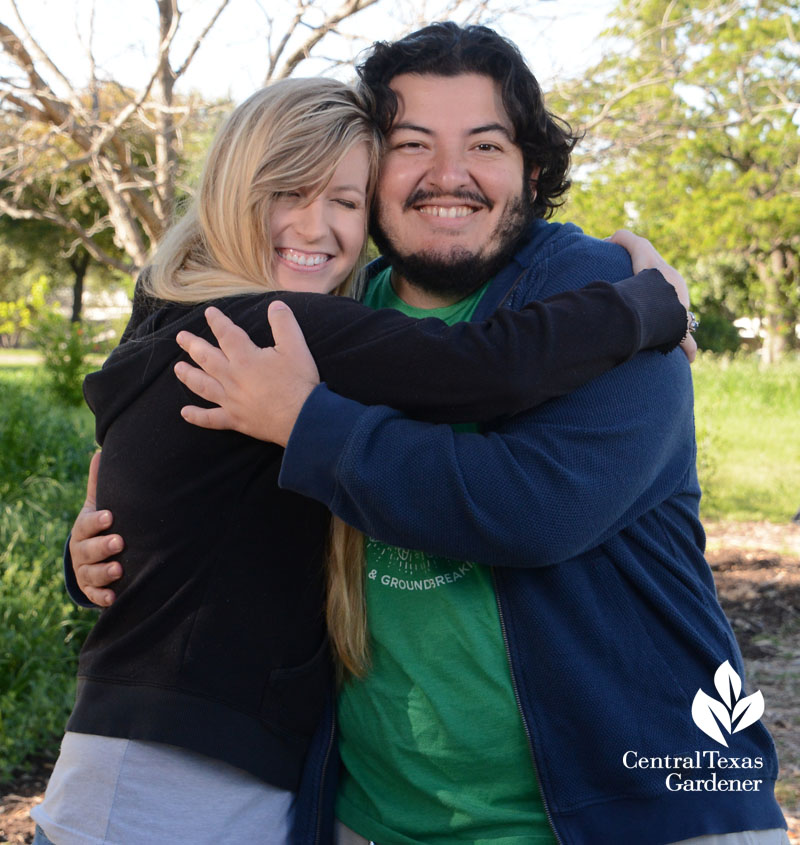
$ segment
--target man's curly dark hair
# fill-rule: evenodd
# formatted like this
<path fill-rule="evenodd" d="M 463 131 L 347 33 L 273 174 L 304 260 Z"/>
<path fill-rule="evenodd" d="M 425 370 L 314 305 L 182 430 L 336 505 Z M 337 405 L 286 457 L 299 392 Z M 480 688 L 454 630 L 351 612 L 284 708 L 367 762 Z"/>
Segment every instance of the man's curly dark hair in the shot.
<path fill-rule="evenodd" d="M 526 177 L 537 167 L 541 168 L 537 181 L 537 195 L 532 206 L 536 217 L 547 218 L 564 202 L 562 198 L 572 183 L 567 177 L 571 152 L 578 138 L 567 123 L 547 111 L 539 85 L 516 45 L 487 27 L 474 25 L 464 27 L 452 22 L 442 22 L 429 25 L 395 42 L 375 42 L 367 59 L 357 66 L 361 86 L 367 89 L 364 96 L 374 101 L 375 118 L 384 134 L 390 130 L 398 108 L 397 98 L 388 83 L 399 74 L 410 73 L 450 77 L 470 73 L 488 76 L 498 84 L 504 106 L 514 130 L 514 141 L 522 150 Z"/>

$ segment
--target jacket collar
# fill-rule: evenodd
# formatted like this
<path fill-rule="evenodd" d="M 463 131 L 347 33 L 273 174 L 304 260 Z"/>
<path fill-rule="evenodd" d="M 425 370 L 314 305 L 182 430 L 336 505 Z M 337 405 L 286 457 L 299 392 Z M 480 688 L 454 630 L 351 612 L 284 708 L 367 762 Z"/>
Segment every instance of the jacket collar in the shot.
<path fill-rule="evenodd" d="M 582 232 L 575 224 L 551 222 L 541 219 L 535 219 L 529 226 L 524 241 L 511 261 L 493 279 L 476 310 L 472 320 L 482 320 L 494 312 L 534 266 L 546 260 L 553 253 L 557 243 L 564 237 Z M 381 255 L 365 267 L 354 287 L 354 298 L 362 299 L 367 287 L 377 274 L 389 266 L 388 260 Z M 535 295 L 535 290 L 529 293 Z"/>

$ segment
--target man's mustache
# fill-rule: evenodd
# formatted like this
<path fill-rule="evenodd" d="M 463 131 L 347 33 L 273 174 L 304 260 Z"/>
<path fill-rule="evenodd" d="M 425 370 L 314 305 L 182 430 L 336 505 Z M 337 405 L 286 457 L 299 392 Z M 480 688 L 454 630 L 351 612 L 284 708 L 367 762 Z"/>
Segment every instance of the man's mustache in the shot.
<path fill-rule="evenodd" d="M 445 193 L 441 192 L 435 192 L 418 189 L 411 194 L 406 200 L 404 204 L 404 211 L 410 210 L 411 208 L 424 202 L 443 199 L 454 199 L 461 200 L 468 204 L 472 204 L 484 207 L 491 211 L 494 205 L 488 198 L 478 192 L 463 190 Z"/>

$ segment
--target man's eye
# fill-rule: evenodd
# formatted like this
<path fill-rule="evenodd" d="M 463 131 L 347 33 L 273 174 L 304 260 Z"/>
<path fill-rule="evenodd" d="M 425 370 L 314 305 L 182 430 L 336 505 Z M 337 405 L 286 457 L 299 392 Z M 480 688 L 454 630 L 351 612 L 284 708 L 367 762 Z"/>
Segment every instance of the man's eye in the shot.
<path fill-rule="evenodd" d="M 500 147 L 495 144 L 488 142 L 484 142 L 476 145 L 476 149 L 480 151 L 486 151 L 488 152 L 499 151 Z"/>

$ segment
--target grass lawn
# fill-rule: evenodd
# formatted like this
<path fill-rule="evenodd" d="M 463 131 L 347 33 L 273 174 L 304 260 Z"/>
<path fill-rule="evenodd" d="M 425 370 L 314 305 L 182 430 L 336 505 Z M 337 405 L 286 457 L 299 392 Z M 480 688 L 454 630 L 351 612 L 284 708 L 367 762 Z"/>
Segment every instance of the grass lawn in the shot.
<path fill-rule="evenodd" d="M 800 508 L 800 357 L 790 357 L 777 366 L 761 369 L 755 357 L 727 359 L 702 354 L 693 367 L 696 401 L 696 415 L 701 482 L 704 488 L 703 518 L 739 521 L 760 520 L 786 523 Z"/>

